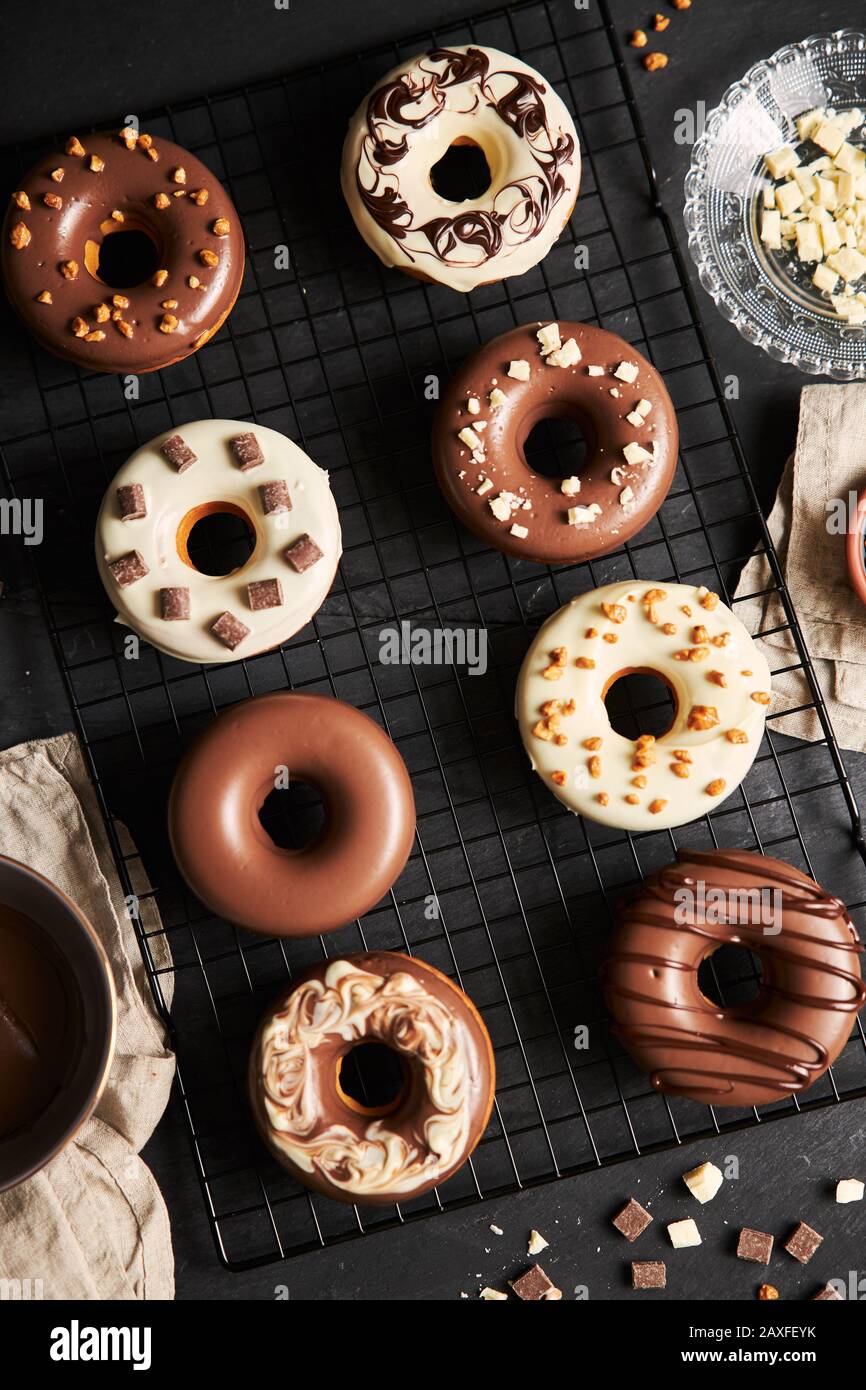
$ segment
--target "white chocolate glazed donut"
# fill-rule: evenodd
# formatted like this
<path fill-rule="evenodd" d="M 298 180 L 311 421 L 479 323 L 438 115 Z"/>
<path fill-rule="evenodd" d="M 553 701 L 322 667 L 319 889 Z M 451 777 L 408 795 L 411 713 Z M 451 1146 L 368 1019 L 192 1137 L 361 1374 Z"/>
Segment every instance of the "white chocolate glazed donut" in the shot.
<path fill-rule="evenodd" d="M 770 670 L 742 623 L 710 590 L 689 585 L 632 580 L 595 589 L 566 604 L 544 624 L 526 655 L 517 684 L 516 716 L 533 768 L 569 810 L 604 824 L 634 832 L 685 825 L 716 807 L 745 777 L 760 747 L 770 695 Z M 671 689 L 677 706 L 673 722 L 664 735 L 629 740 L 612 729 L 603 700 L 614 680 L 635 670 L 659 675 Z"/>
<path fill-rule="evenodd" d="M 499 50 L 474 45 L 432 50 L 394 68 L 362 102 L 351 120 L 343 149 L 341 177 L 344 196 L 360 233 L 386 266 L 393 266 L 461 291 L 526 272 L 545 256 L 566 225 L 577 195 L 582 165 L 573 121 L 562 101 L 536 69 Z M 437 194 L 429 173 L 452 145 L 471 143 L 482 149 L 490 171 L 491 185 L 481 197 L 455 203 Z"/>
<path fill-rule="evenodd" d="M 137 450 L 118 472 L 107 490 L 97 519 L 95 543 L 97 564 L 104 586 L 117 610 L 117 618 L 159 649 L 182 660 L 203 663 L 227 662 L 271 649 L 290 638 L 314 616 L 330 589 L 341 552 L 341 530 L 327 475 L 291 440 L 271 429 L 241 421 L 202 419 L 163 433 Z M 246 564 L 224 576 L 201 573 L 188 558 L 186 545 L 190 530 L 200 516 L 223 510 L 245 518 L 255 543 Z M 163 592 L 187 591 L 188 617 L 163 617 Z M 286 554 L 306 536 L 316 547 L 294 552 L 295 565 Z M 228 615 L 240 626 L 222 625 L 223 638 L 213 631 L 213 624 Z M 275 606 L 253 607 L 264 600 Z M 183 463 L 191 452 L 196 461 Z"/>

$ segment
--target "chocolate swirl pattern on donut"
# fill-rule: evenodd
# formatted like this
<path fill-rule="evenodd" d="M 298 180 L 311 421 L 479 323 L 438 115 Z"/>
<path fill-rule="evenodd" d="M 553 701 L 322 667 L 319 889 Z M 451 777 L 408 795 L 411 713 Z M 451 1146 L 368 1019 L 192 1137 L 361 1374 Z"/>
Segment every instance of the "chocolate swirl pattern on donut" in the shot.
<path fill-rule="evenodd" d="M 843 902 L 825 892 L 814 881 L 782 861 L 740 851 L 678 851 L 677 862 L 653 874 L 626 904 L 602 974 L 607 1005 L 614 1019 L 613 1030 L 659 1091 L 718 1105 L 745 1106 L 774 1102 L 804 1091 L 831 1066 L 844 1046 L 866 994 L 857 958 L 862 948 Z M 721 945 L 739 945 L 754 952 L 761 961 L 763 978 L 757 998 L 747 1004 L 724 1009 L 704 997 L 696 983 L 699 962 Z M 760 889 L 774 894 L 775 912 L 782 915 L 769 932 L 740 908 Z M 703 885 L 703 901 L 734 906 L 710 914 L 695 907 L 699 883 Z"/>
<path fill-rule="evenodd" d="M 318 1177 L 349 1196 L 367 1200 L 413 1195 L 449 1175 L 471 1148 L 474 1107 L 471 1094 L 479 1079 L 474 1051 L 464 1022 L 407 969 L 384 974 L 346 959 L 333 961 L 323 973 L 298 986 L 263 1028 L 257 1052 L 270 1140 L 301 1172 Z M 373 1037 L 385 1043 L 413 1064 L 421 1076 L 420 1097 L 415 1101 L 411 1125 L 388 1116 L 354 1127 L 339 1118 L 321 1093 L 317 1052 L 343 1054 L 351 1044 Z"/>
<path fill-rule="evenodd" d="M 394 70 L 362 105 L 351 124 L 344 152 L 343 185 L 360 230 L 385 259 L 385 250 L 370 239 L 356 212 L 363 210 L 393 247 L 391 261 L 464 290 L 480 282 L 486 267 L 546 238 L 548 246 L 563 229 L 578 189 L 580 162 L 573 125 L 559 99 L 534 70 L 497 50 L 473 47 L 433 50 Z M 432 196 L 440 211 L 430 217 L 429 161 L 419 161 L 420 139 L 436 140 L 435 124 L 445 115 L 465 119 L 455 137 L 485 146 L 483 126 L 498 152 L 499 175 L 479 204 L 448 212 L 446 200 Z M 537 251 L 503 272 L 491 266 L 487 279 L 523 272 L 548 249 L 539 244 Z M 488 112 L 501 129 L 489 129 Z M 456 283 L 461 274 L 468 282 Z"/>

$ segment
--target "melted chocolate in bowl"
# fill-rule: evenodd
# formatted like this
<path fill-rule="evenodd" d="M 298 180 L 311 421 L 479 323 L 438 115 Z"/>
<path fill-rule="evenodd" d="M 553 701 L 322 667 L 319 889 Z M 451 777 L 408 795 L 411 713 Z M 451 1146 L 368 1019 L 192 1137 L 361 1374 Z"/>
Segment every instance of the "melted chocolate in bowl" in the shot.
<path fill-rule="evenodd" d="M 60 890 L 25 866 L 0 857 L 0 1191 L 16 1184 L 42 1167 L 71 1138 L 95 1106 L 107 1077 L 113 1052 L 115 1021 L 114 992 L 105 955 L 89 924 Z"/>

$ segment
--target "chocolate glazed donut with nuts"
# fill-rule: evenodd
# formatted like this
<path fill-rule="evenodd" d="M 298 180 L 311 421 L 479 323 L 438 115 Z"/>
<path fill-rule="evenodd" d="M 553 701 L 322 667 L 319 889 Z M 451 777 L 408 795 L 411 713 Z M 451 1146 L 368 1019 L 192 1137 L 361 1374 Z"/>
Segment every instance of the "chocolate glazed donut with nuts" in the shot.
<path fill-rule="evenodd" d="M 304 937 L 333 931 L 363 915 L 379 901 L 403 870 L 413 843 L 416 819 L 412 786 L 405 763 L 387 734 L 364 713 L 341 701 L 323 695 L 281 691 L 245 700 L 221 713 L 190 748 L 175 775 L 169 802 L 169 831 L 174 856 L 186 881 L 202 901 L 229 921 L 267 935 Z M 301 850 L 282 849 L 269 837 L 258 815 L 281 769 L 288 769 L 290 780 L 308 783 L 320 792 L 327 817 L 320 833 Z"/>
<path fill-rule="evenodd" d="M 64 148 L 41 158 L 14 191 L 2 234 L 2 268 L 9 300 L 27 328 L 44 348 L 91 371 L 139 374 L 157 370 L 184 358 L 205 344 L 219 330 L 238 296 L 244 269 L 244 242 L 238 215 L 227 193 L 200 160 L 171 142 L 126 127 L 121 132 L 70 137 Z"/>
<path fill-rule="evenodd" d="M 433 426 L 432 453 L 437 480 L 448 504 L 462 523 L 487 544 L 514 556 L 549 564 L 582 563 L 618 549 L 650 521 L 668 494 L 677 464 L 678 429 L 673 405 L 660 374 L 631 345 L 610 332 L 575 322 L 535 323 L 518 327 L 480 347 L 456 372 L 443 395 Z M 587 443 L 587 458 L 572 477 L 550 478 L 534 472 L 523 451 L 530 433 L 541 420 L 570 417 L 580 425 Z"/>
<path fill-rule="evenodd" d="M 827 1071 L 843 1049 L 866 996 L 858 958 L 863 949 L 843 902 L 825 892 L 812 878 L 780 860 L 739 850 L 679 851 L 675 863 L 652 874 L 625 903 L 601 977 L 614 1032 L 657 1090 L 713 1105 L 747 1107 L 771 1103 L 802 1093 Z M 698 986 L 698 965 L 724 943 L 745 947 L 759 957 L 763 975 L 757 997 L 744 1005 L 721 1007 L 705 997 Z"/>

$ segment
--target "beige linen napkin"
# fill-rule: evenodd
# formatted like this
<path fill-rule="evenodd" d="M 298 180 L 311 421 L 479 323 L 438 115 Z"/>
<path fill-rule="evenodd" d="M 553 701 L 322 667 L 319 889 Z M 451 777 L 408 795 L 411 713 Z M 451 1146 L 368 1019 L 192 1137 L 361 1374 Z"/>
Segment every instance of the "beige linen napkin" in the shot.
<path fill-rule="evenodd" d="M 847 576 L 845 522 L 838 526 L 839 506 L 828 508 L 838 498 L 847 508 L 848 498 L 866 486 L 866 384 L 808 386 L 802 390 L 796 447 L 783 475 L 768 525 L 839 744 L 844 747 L 866 752 L 866 609 L 850 586 Z M 768 717 L 795 710 L 774 725 L 776 731 L 813 741 L 824 736 L 814 709 L 797 710 L 812 699 L 803 671 L 778 669 L 799 661 L 790 630 L 772 631 L 787 623 L 778 595 L 760 593 L 774 585 L 766 556 L 756 553 L 744 568 L 735 596 L 760 595 L 737 604 L 735 610 L 752 634 L 768 633 L 757 641 L 773 672 L 773 699 Z"/>
<path fill-rule="evenodd" d="M 41 1296 L 47 1299 L 153 1300 L 173 1298 L 174 1263 L 167 1211 L 154 1178 L 138 1154 L 166 1108 L 175 1066 L 152 1000 L 134 930 L 112 860 L 106 833 L 75 735 L 24 744 L 0 754 L 0 852 L 26 863 L 54 882 L 79 906 L 99 934 L 112 966 L 118 1001 L 117 1049 L 110 1076 L 97 1110 L 66 1149 L 30 1180 L 0 1196 L 0 1279 L 41 1281 Z M 143 900 L 139 910 L 145 930 L 159 930 L 160 922 L 152 900 Z M 164 936 L 152 937 L 152 951 L 159 967 L 171 963 Z M 141 868 L 132 883 L 139 894 L 148 888 Z"/>

